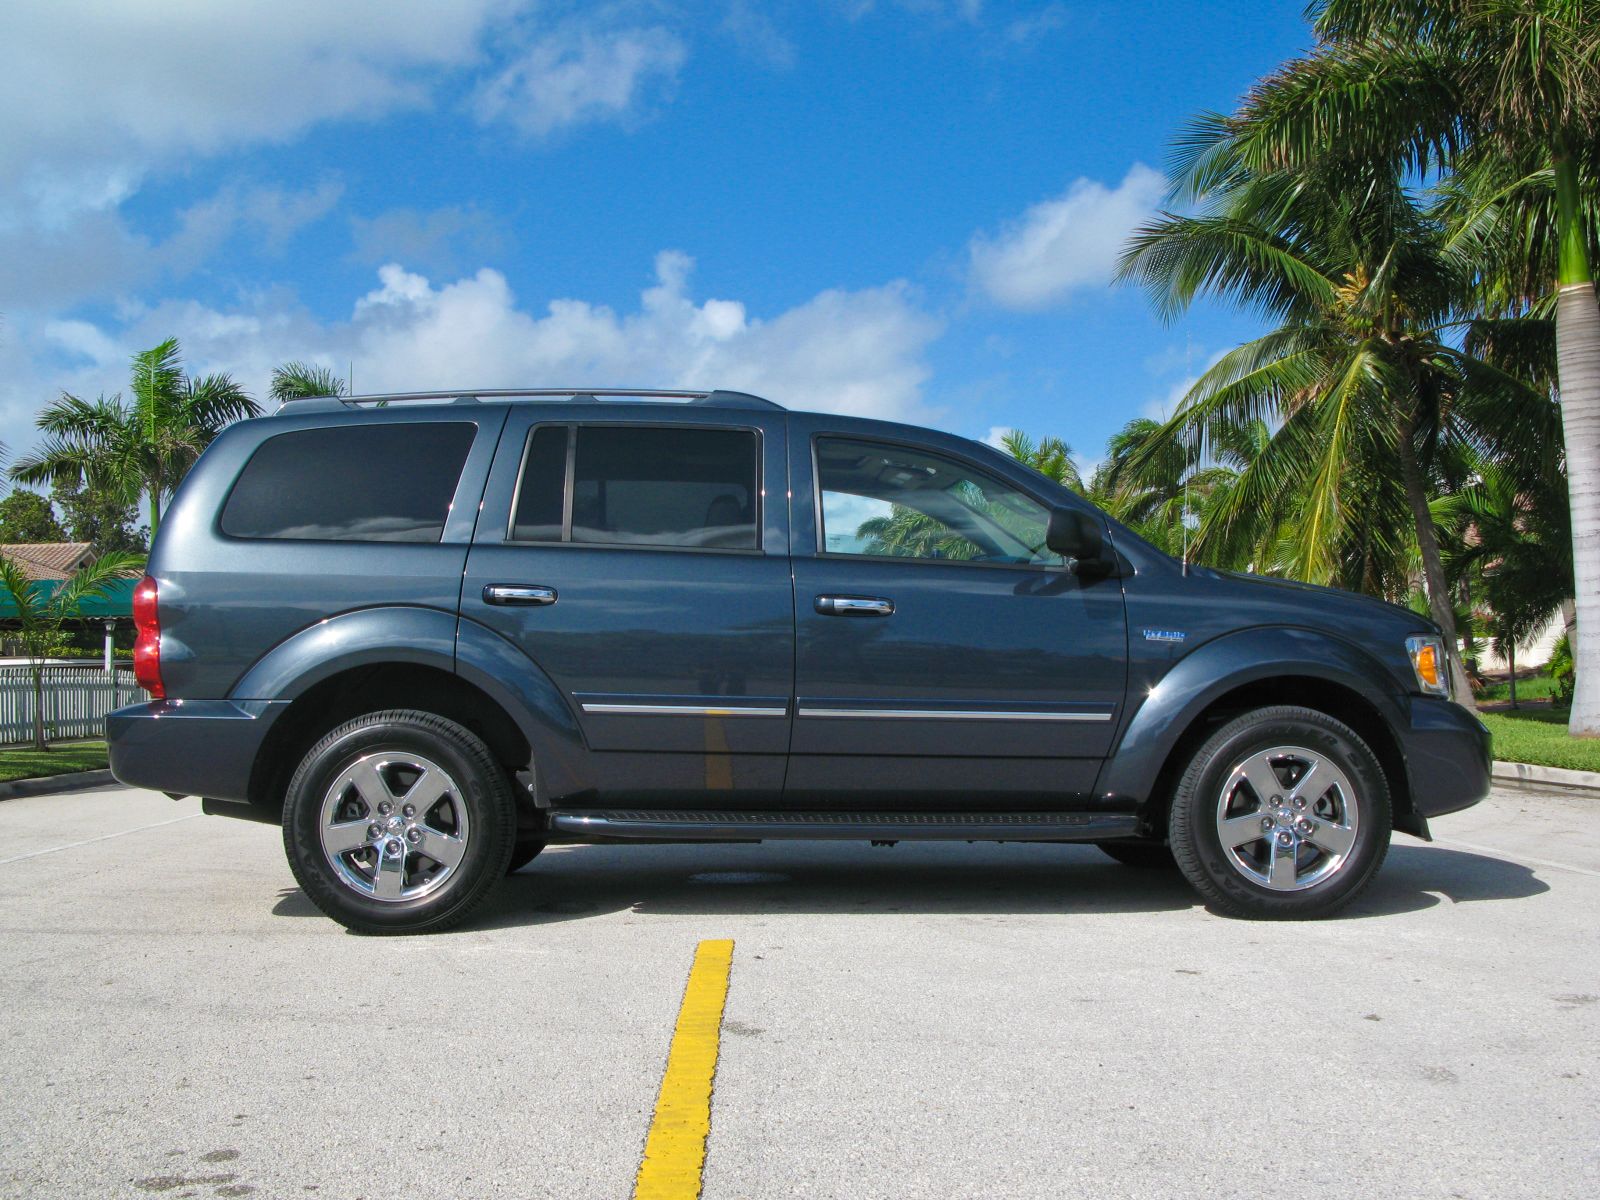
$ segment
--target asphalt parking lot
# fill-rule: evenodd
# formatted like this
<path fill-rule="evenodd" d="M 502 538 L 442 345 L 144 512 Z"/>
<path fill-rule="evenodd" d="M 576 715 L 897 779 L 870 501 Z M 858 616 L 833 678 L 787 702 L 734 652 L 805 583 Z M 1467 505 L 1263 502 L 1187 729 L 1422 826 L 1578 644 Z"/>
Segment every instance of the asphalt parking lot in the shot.
<path fill-rule="evenodd" d="M 632 1190 L 691 961 L 702 939 L 734 939 L 704 1176 L 706 1198 L 785 1197 L 1593 1196 L 1600 1192 L 1600 837 L 1593 800 L 1510 792 L 1436 824 L 1434 846 L 1398 836 L 1380 880 L 1346 916 L 1313 924 L 1255 924 L 1210 915 L 1178 878 L 1120 867 L 1087 846 L 806 844 L 555 848 L 533 862 L 465 929 L 424 939 L 362 939 L 319 916 L 294 885 L 274 828 L 197 815 L 197 802 L 112 788 L 0 802 L 0 1193 L 7 1197 L 627 1197 Z"/>

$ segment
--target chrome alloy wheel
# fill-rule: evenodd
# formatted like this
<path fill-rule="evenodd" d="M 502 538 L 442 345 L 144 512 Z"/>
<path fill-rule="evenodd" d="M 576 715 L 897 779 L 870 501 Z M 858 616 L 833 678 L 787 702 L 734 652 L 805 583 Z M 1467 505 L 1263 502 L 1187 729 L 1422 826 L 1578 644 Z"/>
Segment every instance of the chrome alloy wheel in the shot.
<path fill-rule="evenodd" d="M 363 896 L 387 902 L 409 901 L 436 891 L 461 863 L 470 833 L 468 814 L 456 781 L 436 763 L 415 753 L 396 751 L 369 754 L 348 765 L 334 780 L 323 800 L 318 828 L 323 851 L 343 884 Z"/>
<path fill-rule="evenodd" d="M 1280 893 L 1302 891 L 1331 878 L 1349 861 L 1358 831 L 1358 797 L 1347 775 L 1325 755 L 1299 746 L 1278 746 L 1255 753 L 1233 767 L 1218 795 L 1215 823 L 1220 844 L 1231 866 L 1252 882 Z"/>

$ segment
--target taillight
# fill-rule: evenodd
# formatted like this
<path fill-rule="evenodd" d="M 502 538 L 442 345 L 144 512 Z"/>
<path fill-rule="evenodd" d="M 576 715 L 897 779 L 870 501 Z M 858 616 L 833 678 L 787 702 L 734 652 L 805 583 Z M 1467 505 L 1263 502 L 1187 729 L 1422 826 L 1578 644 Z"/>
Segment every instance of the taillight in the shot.
<path fill-rule="evenodd" d="M 165 692 L 160 669 L 160 630 L 157 602 L 157 582 L 153 577 L 145 576 L 136 587 L 133 594 L 132 612 L 137 635 L 133 652 L 134 673 L 137 684 L 156 698 L 164 698 Z"/>

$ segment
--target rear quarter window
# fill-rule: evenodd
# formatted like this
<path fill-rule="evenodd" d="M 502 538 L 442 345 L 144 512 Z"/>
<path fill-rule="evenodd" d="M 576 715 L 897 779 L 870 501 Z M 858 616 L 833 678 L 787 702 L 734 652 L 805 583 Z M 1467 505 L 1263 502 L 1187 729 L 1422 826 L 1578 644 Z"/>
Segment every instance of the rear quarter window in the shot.
<path fill-rule="evenodd" d="M 326 427 L 288 432 L 269 438 L 258 447 L 235 482 L 222 512 L 221 532 L 235 538 L 424 543 L 439 541 L 477 425 L 427 422 Z"/>

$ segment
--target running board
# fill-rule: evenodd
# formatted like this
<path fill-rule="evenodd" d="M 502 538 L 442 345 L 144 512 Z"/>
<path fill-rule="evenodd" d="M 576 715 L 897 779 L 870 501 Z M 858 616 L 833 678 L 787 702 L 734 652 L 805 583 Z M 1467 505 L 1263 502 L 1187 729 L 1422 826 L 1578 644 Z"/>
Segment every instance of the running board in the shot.
<path fill-rule="evenodd" d="M 1037 813 L 747 812 L 642 810 L 568 810 L 549 814 L 550 832 L 578 839 L 671 840 L 695 841 L 830 840 L 1100 841 L 1137 835 L 1138 818 L 1130 814 Z"/>

